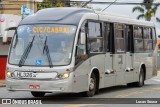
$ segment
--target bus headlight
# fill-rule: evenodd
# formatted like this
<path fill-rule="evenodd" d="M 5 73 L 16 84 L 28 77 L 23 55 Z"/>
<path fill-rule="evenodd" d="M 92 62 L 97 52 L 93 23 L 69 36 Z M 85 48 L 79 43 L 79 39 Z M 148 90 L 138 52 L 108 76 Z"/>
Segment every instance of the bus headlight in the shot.
<path fill-rule="evenodd" d="M 62 75 L 64 76 L 63 77 L 64 79 L 69 77 L 69 75 L 70 74 L 66 73 Z"/>
<path fill-rule="evenodd" d="M 13 78 L 14 77 L 14 73 L 10 72 L 8 68 L 7 68 L 6 72 L 6 76 L 10 78 Z"/>
<path fill-rule="evenodd" d="M 66 73 L 62 74 L 58 74 L 57 79 L 65 79 L 69 78 L 69 73 Z"/>
<path fill-rule="evenodd" d="M 12 77 L 12 73 L 9 71 L 7 71 L 7 77 Z"/>

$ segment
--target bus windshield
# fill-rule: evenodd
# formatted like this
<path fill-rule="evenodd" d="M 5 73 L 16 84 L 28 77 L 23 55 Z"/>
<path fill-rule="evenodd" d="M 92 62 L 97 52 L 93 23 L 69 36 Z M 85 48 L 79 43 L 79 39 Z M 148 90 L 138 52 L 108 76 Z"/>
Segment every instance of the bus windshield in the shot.
<path fill-rule="evenodd" d="M 74 38 L 76 30 L 76 26 L 70 25 L 66 25 L 48 24 L 37 24 L 33 25 L 22 25 L 18 27 L 14 37 L 13 40 L 10 51 L 9 59 L 9 63 L 14 65 L 25 66 L 50 66 L 50 67 L 54 66 L 67 65 L 70 63 L 72 54 L 72 50 L 73 46 Z"/>

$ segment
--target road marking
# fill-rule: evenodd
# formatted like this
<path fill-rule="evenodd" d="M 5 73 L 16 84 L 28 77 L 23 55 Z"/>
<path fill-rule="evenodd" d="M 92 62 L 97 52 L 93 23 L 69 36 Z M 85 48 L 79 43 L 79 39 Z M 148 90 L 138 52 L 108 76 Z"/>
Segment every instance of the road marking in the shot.
<path fill-rule="evenodd" d="M 121 97 L 121 98 L 129 96 L 130 95 L 124 94 L 115 96 L 117 98 Z"/>
<path fill-rule="evenodd" d="M 129 93 L 131 95 L 143 94 L 142 93 L 144 92 L 139 92 L 138 91 Z"/>
<path fill-rule="evenodd" d="M 155 90 L 142 90 L 145 92 L 150 92 Z"/>
<path fill-rule="evenodd" d="M 68 106 L 63 106 L 66 107 L 80 107 L 77 105 L 66 105 Z"/>
<path fill-rule="evenodd" d="M 160 90 L 160 87 L 155 87 L 157 88 L 151 88 L 154 90 Z"/>
<path fill-rule="evenodd" d="M 96 106 L 101 104 L 82 104 L 78 106 L 88 106 L 86 107 L 91 106 Z"/>
<path fill-rule="evenodd" d="M 115 97 L 117 98 L 122 97 L 120 98 L 124 97 L 127 97 L 132 95 L 136 95 L 143 94 L 149 92 L 160 90 L 160 87 L 155 87 L 147 90 L 137 91 L 123 94 L 116 95 Z"/>
<path fill-rule="evenodd" d="M 136 95 L 144 93 L 145 92 L 141 92 L 135 91 L 136 92 L 132 92 L 125 94 L 123 94 L 115 96 L 116 98 L 119 97 L 127 97 L 132 95 Z"/>
<path fill-rule="evenodd" d="M 90 106 L 94 106 L 99 105 L 101 104 L 83 104 L 79 105 L 68 105 L 63 107 L 81 107 L 86 106 L 86 107 Z"/>

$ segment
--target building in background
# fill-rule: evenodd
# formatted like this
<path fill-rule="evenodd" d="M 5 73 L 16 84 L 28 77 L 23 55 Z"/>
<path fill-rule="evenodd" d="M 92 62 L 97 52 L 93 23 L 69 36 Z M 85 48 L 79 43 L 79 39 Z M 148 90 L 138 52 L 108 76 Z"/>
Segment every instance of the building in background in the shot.
<path fill-rule="evenodd" d="M 35 11 L 34 12 L 38 11 L 37 10 L 37 4 L 38 2 L 42 2 L 44 0 L 1 0 L 0 5 L 0 14 L 11 14 L 20 15 L 21 13 L 21 6 L 24 5 L 25 5 L 29 8 Z"/>
<path fill-rule="evenodd" d="M 43 2 L 43 5 L 45 5 L 44 3 L 48 2 L 52 2 L 48 4 L 50 4 L 60 2 L 58 1 L 62 2 L 64 7 L 69 7 L 70 5 L 69 1 L 71 0 L 0 0 L 0 14 L 11 14 L 20 15 L 21 13 L 21 6 L 23 5 L 27 6 L 27 8 L 31 9 L 35 12 L 37 12 L 37 4 Z"/>
<path fill-rule="evenodd" d="M 12 37 L 13 37 L 15 31 L 7 31 L 4 29 L 10 28 L 8 27 L 13 27 L 18 25 L 22 18 L 21 15 L 21 7 L 24 5 L 28 8 L 33 10 L 35 13 L 37 10 L 37 4 L 38 2 L 42 2 L 44 0 L 0 0 L 0 80 L 1 80 L 5 79 L 5 75 L 6 65 L 7 60 L 8 52 Z"/>

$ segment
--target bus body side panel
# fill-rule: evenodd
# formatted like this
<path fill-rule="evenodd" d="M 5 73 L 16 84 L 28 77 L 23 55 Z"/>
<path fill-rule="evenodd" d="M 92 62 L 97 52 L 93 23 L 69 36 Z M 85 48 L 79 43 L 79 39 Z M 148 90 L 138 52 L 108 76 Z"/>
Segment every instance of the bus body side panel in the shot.
<path fill-rule="evenodd" d="M 104 88 L 104 79 L 105 65 L 105 54 L 99 54 L 101 55 L 96 55 L 90 58 L 91 60 L 91 68 L 96 67 L 97 67 L 97 68 L 99 72 L 99 76 L 100 74 L 99 79 L 99 88 Z M 92 71 L 91 70 L 91 72 L 92 72 Z M 113 83 L 112 82 L 112 84 L 113 84 Z"/>
<path fill-rule="evenodd" d="M 89 90 L 88 89 L 88 83 L 89 73 L 91 69 L 90 67 L 90 63 L 88 62 L 90 62 L 88 58 L 86 61 L 84 61 L 77 65 L 77 67 L 75 67 L 74 74 L 74 81 L 73 79 L 74 82 L 72 88 L 74 93 L 75 92 L 81 92 Z"/>
<path fill-rule="evenodd" d="M 139 74 L 142 64 L 144 64 L 145 65 L 146 75 L 145 74 L 146 78 L 147 79 L 148 79 L 152 77 L 153 77 L 154 65 L 155 65 L 153 61 L 154 56 L 153 58 L 152 54 L 154 53 L 134 53 L 134 61 L 133 59 L 134 65 L 134 69 L 136 72 L 134 74 L 134 80 L 137 81 L 139 80 Z"/>
<path fill-rule="evenodd" d="M 153 76 L 157 76 L 158 67 L 157 66 L 157 56 L 158 58 L 157 53 L 157 46 L 156 44 L 154 51 L 153 50 L 153 54 L 152 57 L 153 55 L 152 61 L 153 59 L 153 66 L 152 64 L 153 68 Z"/>
<path fill-rule="evenodd" d="M 107 54 L 106 52 L 105 59 L 105 67 L 104 80 L 104 87 L 115 86 L 116 82 L 116 78 L 115 80 L 116 75 L 114 71 L 113 64 L 113 54 L 112 54 L 108 52 Z M 113 72 L 111 73 L 107 73 L 108 71 Z"/>
<path fill-rule="evenodd" d="M 153 77 L 154 66 L 153 57 L 153 52 L 149 52 L 151 53 L 146 53 L 142 56 L 145 56 L 146 59 L 144 61 L 146 68 L 146 78 L 144 79 L 149 79 Z"/>
<path fill-rule="evenodd" d="M 75 75 L 74 80 L 75 81 L 76 81 L 73 86 L 73 91 L 75 92 L 79 92 L 88 91 L 89 87 L 89 78 L 94 69 L 98 69 L 100 76 L 99 88 L 104 88 L 104 80 L 103 82 L 104 78 L 103 80 L 104 76 L 104 63 L 105 55 L 103 54 L 99 55 L 96 55 L 91 57 L 83 62 L 79 65 L 77 65 L 77 67 L 74 72 Z"/>
<path fill-rule="evenodd" d="M 137 82 L 139 79 L 139 68 L 142 62 L 141 61 L 142 56 L 141 59 L 139 53 L 134 53 L 133 56 L 134 54 L 133 62 L 134 74 L 134 78 L 133 76 L 134 80 L 133 82 Z"/>
<path fill-rule="evenodd" d="M 117 54 L 114 54 L 114 64 L 113 62 L 114 66 L 114 70 L 116 71 L 116 85 L 121 85 L 126 84 L 125 77 L 125 62 L 126 64 L 125 59 L 125 54 L 123 53 L 119 54 L 121 53 Z"/>

